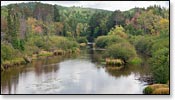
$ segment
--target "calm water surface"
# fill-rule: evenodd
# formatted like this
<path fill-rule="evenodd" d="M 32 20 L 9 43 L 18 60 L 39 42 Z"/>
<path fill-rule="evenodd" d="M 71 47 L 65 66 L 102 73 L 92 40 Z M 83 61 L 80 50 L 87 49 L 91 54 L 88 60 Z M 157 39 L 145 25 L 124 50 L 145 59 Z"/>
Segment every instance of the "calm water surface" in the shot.
<path fill-rule="evenodd" d="M 68 56 L 62 57 L 54 57 L 42 59 L 33 62 L 29 64 L 8 70 L 5 72 L 1 72 L 1 93 L 4 94 L 78 94 L 133 94 L 142 94 L 143 89 L 147 83 L 138 80 L 139 77 L 149 74 L 148 66 L 143 65 L 141 66 L 130 66 L 128 65 L 124 68 L 120 70 L 115 69 L 111 69 L 111 67 L 107 67 L 99 63 L 99 62 L 102 57 L 103 52 L 83 50 L 83 52 L 79 55 Z"/>

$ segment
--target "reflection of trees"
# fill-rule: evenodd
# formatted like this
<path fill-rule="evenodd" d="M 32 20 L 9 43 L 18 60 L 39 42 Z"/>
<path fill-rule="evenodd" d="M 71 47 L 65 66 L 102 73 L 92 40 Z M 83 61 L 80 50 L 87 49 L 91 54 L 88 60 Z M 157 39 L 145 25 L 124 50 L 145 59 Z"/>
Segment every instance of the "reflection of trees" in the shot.
<path fill-rule="evenodd" d="M 90 57 L 93 63 L 94 62 L 100 63 L 103 58 L 104 52 L 105 51 L 99 51 L 101 50 L 98 51 L 94 50 L 90 50 Z"/>
<path fill-rule="evenodd" d="M 54 57 L 50 57 L 43 59 L 41 59 L 37 61 L 33 62 L 33 67 L 34 65 L 36 75 L 39 77 L 42 73 L 46 74 L 52 72 L 57 72 L 58 69 L 59 71 L 59 66 L 58 62 L 62 61 L 64 57 L 60 56 L 56 56 Z"/>
<path fill-rule="evenodd" d="M 149 66 L 134 65 L 127 65 L 121 69 L 116 69 L 118 68 L 114 69 L 116 68 L 112 68 L 108 66 L 106 66 L 105 70 L 107 70 L 105 71 L 109 73 L 108 74 L 115 77 L 126 76 L 130 75 L 132 73 L 139 74 L 140 76 L 144 76 L 149 74 Z"/>
<path fill-rule="evenodd" d="M 59 69 L 59 64 L 56 64 L 59 62 L 71 56 L 69 55 L 68 55 L 64 57 L 60 56 L 58 56 L 47 58 L 37 60 L 32 62 L 32 63 L 25 65 L 15 67 L 3 72 L 1 72 L 1 93 L 7 93 L 9 94 L 15 92 L 19 83 L 19 81 L 20 75 L 24 75 L 22 77 L 26 78 L 28 74 L 26 74 L 30 71 L 34 71 L 36 75 L 37 76 L 39 77 L 43 73 L 45 74 L 50 73 L 54 73 L 58 71 Z"/>
<path fill-rule="evenodd" d="M 4 72 L 1 72 L 1 93 L 5 93 L 9 94 L 15 92 L 18 84 L 19 82 L 19 77 L 22 72 L 23 68 L 22 69 L 20 65 L 20 67 L 18 66 L 20 68 L 12 68 Z"/>
<path fill-rule="evenodd" d="M 126 76 L 130 75 L 132 73 L 139 74 L 142 78 L 142 76 L 149 75 L 150 73 L 150 69 L 148 63 L 148 61 L 144 59 L 142 60 L 146 61 L 140 65 L 129 65 L 123 66 L 125 67 L 120 69 L 118 68 L 114 68 L 110 66 L 106 66 L 105 69 L 108 74 L 115 77 Z M 106 51 L 93 51 L 92 55 L 91 53 L 91 58 L 93 62 L 95 62 L 99 63 L 106 58 L 104 58 L 105 52 Z"/>

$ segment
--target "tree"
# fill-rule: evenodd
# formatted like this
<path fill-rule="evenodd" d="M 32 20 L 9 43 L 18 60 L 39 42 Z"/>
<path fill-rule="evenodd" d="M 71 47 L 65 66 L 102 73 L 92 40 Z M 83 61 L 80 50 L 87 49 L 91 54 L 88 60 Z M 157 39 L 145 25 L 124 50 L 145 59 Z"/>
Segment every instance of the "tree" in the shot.
<path fill-rule="evenodd" d="M 125 63 L 131 61 L 135 56 L 136 58 L 136 53 L 135 49 L 130 43 L 126 42 L 120 42 L 122 43 L 117 43 L 109 46 L 107 49 L 107 54 L 106 52 L 107 56 L 108 57 L 116 59 L 122 59 Z"/>
<path fill-rule="evenodd" d="M 59 10 L 58 10 L 56 5 L 53 6 L 54 12 L 54 22 L 59 22 L 60 21 L 60 17 Z"/>
<path fill-rule="evenodd" d="M 99 13 L 95 13 L 91 18 L 89 22 L 89 27 L 90 33 L 89 37 L 95 37 L 96 39 L 97 36 L 106 35 L 108 31 L 107 28 L 107 22 L 109 15 L 108 15 L 104 12 L 97 12 Z"/>
<path fill-rule="evenodd" d="M 78 23 L 76 29 L 76 35 L 78 38 L 83 31 L 83 24 L 82 23 Z"/>
<path fill-rule="evenodd" d="M 167 82 L 169 79 L 169 50 L 168 48 L 164 48 L 159 50 L 158 50 L 153 54 L 153 58 L 151 58 L 152 64 L 152 71 L 154 79 L 156 82 L 157 83 L 163 83 L 163 84 L 167 83 Z"/>
<path fill-rule="evenodd" d="M 65 36 L 63 34 L 63 30 L 64 26 L 63 23 L 59 22 L 55 22 L 55 33 L 56 35 L 60 35 Z"/>
<path fill-rule="evenodd" d="M 13 28 L 12 23 L 11 12 L 12 6 L 10 5 L 9 4 L 8 9 L 7 21 L 8 29 L 8 33 L 7 31 L 8 37 L 7 39 L 10 43 L 12 38 L 11 36 L 11 33 L 13 33 Z"/>
<path fill-rule="evenodd" d="M 144 12 L 138 17 L 137 21 L 138 23 L 141 27 L 140 28 L 144 29 L 144 33 L 151 34 L 158 34 L 159 29 L 158 31 L 157 26 L 159 24 L 157 24 L 161 18 L 160 16 L 154 15 L 152 10 L 147 11 L 149 12 Z"/>
<path fill-rule="evenodd" d="M 115 35 L 119 36 L 123 38 L 127 38 L 128 37 L 126 33 L 125 34 L 125 29 L 121 26 L 115 26 L 115 28 L 112 28 L 108 34 L 109 35 Z"/>

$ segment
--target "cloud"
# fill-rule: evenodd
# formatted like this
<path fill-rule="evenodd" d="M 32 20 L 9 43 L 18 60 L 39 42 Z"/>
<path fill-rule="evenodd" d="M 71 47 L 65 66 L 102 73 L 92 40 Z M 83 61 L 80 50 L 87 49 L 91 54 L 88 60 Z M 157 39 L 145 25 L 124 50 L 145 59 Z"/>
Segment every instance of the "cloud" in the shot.
<path fill-rule="evenodd" d="M 144 8 L 148 7 L 152 5 L 160 5 L 162 7 L 169 8 L 169 1 L 38 1 L 44 3 L 53 4 L 53 5 L 55 4 L 64 6 L 68 7 L 73 6 L 78 6 L 91 8 L 95 8 L 109 10 L 113 11 L 118 10 L 119 10 L 123 11 L 128 10 L 132 8 L 139 7 L 144 7 Z M 7 5 L 13 3 L 17 3 L 28 2 L 30 1 L 1 1 L 1 6 L 3 5 Z M 31 1 L 29 2 L 33 2 L 35 1 Z"/>

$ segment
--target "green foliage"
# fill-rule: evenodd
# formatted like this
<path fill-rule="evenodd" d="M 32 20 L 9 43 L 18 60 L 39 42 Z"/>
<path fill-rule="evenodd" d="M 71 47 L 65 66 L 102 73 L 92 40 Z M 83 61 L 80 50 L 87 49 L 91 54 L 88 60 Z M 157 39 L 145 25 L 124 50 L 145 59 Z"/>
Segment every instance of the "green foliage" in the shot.
<path fill-rule="evenodd" d="M 24 40 L 17 39 L 13 39 L 12 41 L 12 45 L 14 49 L 18 49 L 22 51 L 24 51 L 25 47 L 24 48 L 25 42 Z"/>
<path fill-rule="evenodd" d="M 137 35 L 135 36 L 139 35 L 143 35 L 144 34 L 144 30 L 142 29 L 137 29 L 132 25 L 130 24 L 125 26 L 126 32 L 127 33 L 133 35 Z"/>
<path fill-rule="evenodd" d="M 141 64 L 142 63 L 142 59 L 138 57 L 136 57 L 132 59 L 129 63 L 132 64 Z"/>
<path fill-rule="evenodd" d="M 107 24 L 110 13 L 106 11 L 102 11 L 104 12 L 100 12 L 94 13 L 94 16 L 93 14 L 89 22 L 89 27 L 90 33 L 89 35 L 88 33 L 89 37 L 93 37 L 96 38 L 97 36 L 106 35 L 108 31 Z"/>
<path fill-rule="evenodd" d="M 87 43 L 88 41 L 86 37 L 78 37 L 77 40 L 78 43 Z"/>
<path fill-rule="evenodd" d="M 141 37 L 138 37 L 137 41 L 135 41 L 135 46 L 137 50 L 143 54 L 150 56 L 152 55 L 151 50 L 156 37 L 152 36 L 145 36 Z"/>
<path fill-rule="evenodd" d="M 100 36 L 96 39 L 95 43 L 97 47 L 101 48 L 105 48 L 109 45 L 113 44 L 114 43 L 118 43 L 126 41 L 127 40 L 125 40 L 118 36 L 114 35 L 109 35 L 105 36 Z"/>
<path fill-rule="evenodd" d="M 157 84 L 158 83 L 166 83 L 168 81 L 169 77 L 169 39 L 168 35 L 161 36 L 163 35 L 157 36 L 153 36 L 147 35 L 149 36 L 135 36 L 130 38 L 130 40 L 135 46 L 137 50 L 143 54 L 145 54 L 151 57 L 149 59 L 150 61 L 151 69 L 153 77 Z"/>
<path fill-rule="evenodd" d="M 169 48 L 169 37 L 168 36 L 160 37 L 162 36 L 158 37 L 157 40 L 156 38 L 153 45 L 152 46 L 151 51 L 153 55 L 157 50 L 168 48 Z"/>
<path fill-rule="evenodd" d="M 77 42 L 76 42 L 73 40 L 69 39 L 65 37 L 57 36 L 50 36 L 48 40 L 44 40 L 47 38 L 45 37 L 43 38 L 39 37 L 35 37 L 34 40 L 34 45 L 41 49 L 48 51 L 55 49 L 60 49 L 64 50 L 73 49 L 73 47 L 79 47 Z"/>
<path fill-rule="evenodd" d="M 60 17 L 59 10 L 58 10 L 56 5 L 55 4 L 53 10 L 54 8 L 54 14 L 53 18 L 54 16 L 54 21 L 56 22 L 60 21 Z"/>
<path fill-rule="evenodd" d="M 143 91 L 144 94 L 152 94 L 153 90 L 151 87 L 146 87 Z"/>
<path fill-rule="evenodd" d="M 157 84 L 158 83 L 166 83 L 168 81 L 169 77 L 169 37 L 166 35 L 164 35 L 164 37 L 160 35 L 161 36 L 153 36 L 147 35 L 149 36 L 135 36 L 130 38 L 130 40 L 135 46 L 137 50 L 143 54 L 145 54 L 151 57 L 149 58 L 152 71 L 153 77 Z"/>
<path fill-rule="evenodd" d="M 49 51 L 59 50 L 75 52 L 79 47 L 78 43 L 87 43 L 87 39 L 91 41 L 96 37 L 95 43 L 98 48 L 107 48 L 106 57 L 110 57 L 124 60 L 125 62 L 129 62 L 135 64 L 141 63 L 141 60 L 137 56 L 135 49 L 141 53 L 149 56 L 152 72 L 154 79 L 157 83 L 166 83 L 169 78 L 169 10 L 160 7 L 154 6 L 146 8 L 148 9 L 140 8 L 134 8 L 130 10 L 122 12 L 117 10 L 113 12 L 104 10 L 87 8 L 75 7 L 64 7 L 56 5 L 45 4 L 32 2 L 32 3 L 11 4 L 11 5 L 1 7 L 2 18 L 1 22 L 3 22 L 2 26 L 4 27 L 2 31 L 5 35 L 5 43 L 1 43 L 1 62 L 3 62 L 9 60 L 16 63 L 20 59 L 14 60 L 16 58 L 22 57 L 25 55 L 30 55 L 37 53 L 42 50 Z M 135 47 L 133 47 L 130 43 L 132 43 Z M 128 38 L 130 42 L 128 42 Z"/>
<path fill-rule="evenodd" d="M 130 43 L 124 42 L 123 43 L 119 43 L 111 45 L 107 48 L 107 57 L 109 57 L 117 59 L 121 59 L 125 62 L 129 62 L 131 60 L 135 57 L 136 57 L 137 54 L 136 53 L 135 49 Z"/>
<path fill-rule="evenodd" d="M 19 56 L 20 56 L 19 51 L 14 49 L 10 44 L 1 43 L 1 62 L 6 60 L 10 60 L 15 58 Z"/>
<path fill-rule="evenodd" d="M 125 29 L 121 26 L 115 26 L 115 28 L 112 28 L 108 34 L 109 35 L 116 35 L 121 37 L 122 38 L 127 38 L 128 37 L 126 33 L 125 34 Z"/>
<path fill-rule="evenodd" d="M 169 79 L 169 64 L 170 66 L 169 61 L 169 49 L 167 48 L 162 48 L 164 49 L 160 49 L 155 52 L 154 53 L 152 58 L 151 59 L 152 68 L 153 76 L 156 82 L 159 83 L 167 83 L 167 82 Z"/>

